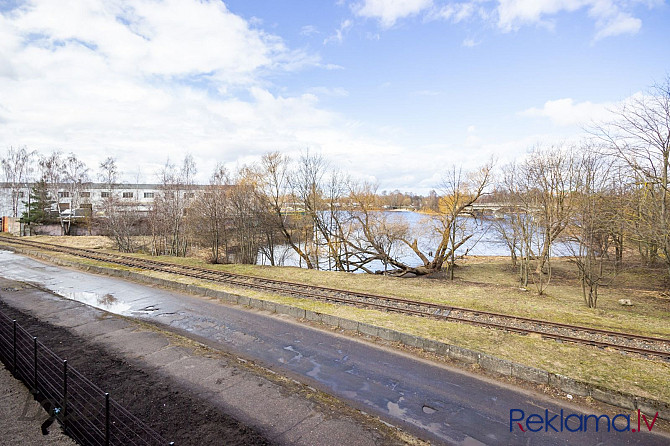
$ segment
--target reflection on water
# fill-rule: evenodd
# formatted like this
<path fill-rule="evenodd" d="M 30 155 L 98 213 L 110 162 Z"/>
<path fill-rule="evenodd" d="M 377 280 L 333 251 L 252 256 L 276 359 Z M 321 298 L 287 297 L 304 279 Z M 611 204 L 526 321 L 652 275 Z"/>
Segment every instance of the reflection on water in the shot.
<path fill-rule="evenodd" d="M 76 301 L 117 314 L 122 314 L 129 310 L 130 305 L 125 303 L 119 302 L 118 299 L 109 293 L 102 295 L 98 293 L 82 291 L 78 291 L 56 290 L 55 293 L 63 297 Z"/>
<path fill-rule="evenodd" d="M 109 306 L 115 303 L 117 300 L 113 295 L 108 293 L 98 298 L 98 304 L 101 305 Z"/>
<path fill-rule="evenodd" d="M 494 226 L 494 222 L 489 218 L 476 218 L 464 217 L 459 219 L 459 233 L 456 238 L 460 238 L 467 234 L 472 234 L 471 238 L 456 251 L 457 255 L 488 256 L 510 256 L 509 248 L 501 239 Z M 384 211 L 388 216 L 391 223 L 402 223 L 408 225 L 411 234 L 410 239 L 417 239 L 419 249 L 431 259 L 433 250 L 439 245 L 441 234 L 435 231 L 436 221 L 434 217 L 410 211 Z M 393 256 L 402 262 L 412 266 L 419 266 L 422 262 L 411 249 L 399 243 L 393 249 Z M 287 246 L 283 246 L 281 252 L 287 251 L 283 256 L 283 266 L 305 266 L 299 256 Z M 563 249 L 565 243 L 558 241 L 552 249 L 552 255 L 557 256 L 565 255 L 569 250 Z M 319 267 L 329 271 L 333 266 L 329 261 L 326 255 L 318 259 Z M 377 270 L 382 271 L 386 268 L 381 261 L 376 260 L 367 265 L 373 271 Z M 258 258 L 258 264 L 269 264 L 269 260 L 260 252 Z M 505 225 L 505 220 L 497 220 L 497 223 Z"/>

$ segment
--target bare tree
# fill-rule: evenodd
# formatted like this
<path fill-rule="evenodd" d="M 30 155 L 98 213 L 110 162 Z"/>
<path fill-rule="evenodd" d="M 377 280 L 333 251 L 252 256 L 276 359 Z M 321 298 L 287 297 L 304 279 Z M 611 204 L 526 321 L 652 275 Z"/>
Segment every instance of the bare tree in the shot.
<path fill-rule="evenodd" d="M 257 176 L 253 169 L 242 168 L 233 182 L 233 186 L 228 190 L 229 210 L 231 229 L 231 237 L 236 248 L 234 257 L 237 263 L 256 264 L 258 259 L 259 250 L 264 240 L 264 229 L 262 224 L 267 213 L 266 202 L 261 197 L 257 190 Z"/>
<path fill-rule="evenodd" d="M 70 197 L 70 207 L 72 211 L 80 207 L 81 201 L 81 192 L 90 182 L 88 174 L 89 169 L 84 162 L 78 159 L 74 153 L 70 153 L 64 161 L 62 165 L 63 171 L 63 179 L 67 186 Z"/>
<path fill-rule="evenodd" d="M 354 272 L 359 270 L 369 273 L 375 273 L 373 266 L 375 261 L 380 261 L 384 266 L 385 273 L 390 266 L 395 274 L 402 274 L 403 268 L 410 267 L 398 258 L 399 248 L 408 237 L 409 229 L 408 224 L 393 219 L 385 212 L 380 211 L 379 195 L 377 193 L 377 186 L 373 184 L 352 182 L 348 185 L 349 189 L 348 204 L 346 217 L 340 219 L 338 231 L 345 248 L 340 256 L 340 262 L 345 265 L 346 270 Z"/>
<path fill-rule="evenodd" d="M 108 157 L 99 165 L 100 171 L 98 177 L 102 183 L 106 186 L 106 191 L 111 194 L 113 190 L 118 183 L 118 168 L 116 164 L 116 159 L 112 157 Z"/>
<path fill-rule="evenodd" d="M 40 175 L 46 184 L 50 199 L 56 203 L 60 203 L 59 190 L 64 180 L 64 162 L 60 151 L 54 151 L 49 155 L 41 156 L 39 160 Z"/>
<path fill-rule="evenodd" d="M 134 252 L 137 247 L 137 237 L 140 233 L 141 219 L 139 213 L 138 203 L 136 198 L 130 202 L 121 200 L 115 193 L 118 183 L 118 169 L 114 157 L 109 157 L 100 163 L 98 177 L 103 184 L 105 184 L 106 193 L 103 197 L 102 203 L 104 214 L 102 218 L 102 225 L 106 234 L 115 244 L 118 250 L 122 252 Z"/>
<path fill-rule="evenodd" d="M 223 165 L 219 163 L 210 178 L 209 185 L 197 196 L 192 208 L 202 223 L 195 226 L 197 233 L 195 237 L 211 248 L 210 262 L 215 263 L 220 263 L 227 260 L 229 219 L 230 205 L 228 195 L 231 184 L 230 176 Z"/>
<path fill-rule="evenodd" d="M 298 201 L 308 217 L 308 226 L 311 230 L 311 234 L 305 238 L 308 243 L 306 253 L 312 264 L 317 270 L 320 266 L 320 258 L 322 247 L 326 247 L 326 256 L 330 256 L 331 237 L 332 231 L 328 224 L 329 219 L 326 215 L 326 205 L 324 199 L 324 178 L 328 169 L 325 159 L 320 154 L 311 154 L 307 150 L 299 159 L 295 170 L 291 176 L 290 183 L 293 191 L 293 195 Z"/>
<path fill-rule="evenodd" d="M 542 246 L 535 246 L 540 230 L 538 211 L 539 207 L 532 185 L 528 180 L 527 173 L 520 165 L 512 163 L 503 168 L 503 180 L 498 187 L 505 192 L 508 208 L 504 220 L 500 221 L 496 227 L 500 227 L 498 233 L 504 235 L 506 243 L 510 249 L 512 258 L 517 259 L 519 286 L 524 289 L 528 287 L 531 270 L 531 263 Z"/>
<path fill-rule="evenodd" d="M 189 208 L 192 200 L 195 198 L 195 193 L 193 192 L 195 184 L 195 176 L 197 173 L 197 167 L 193 157 L 189 152 L 183 159 L 181 171 L 180 173 L 184 188 L 184 205 L 185 209 Z"/>
<path fill-rule="evenodd" d="M 102 196 L 102 206 L 104 214 L 104 218 L 110 223 L 109 219 L 115 212 L 118 205 L 118 199 L 114 195 L 114 190 L 118 183 L 118 170 L 115 158 L 109 157 L 99 164 L 99 170 L 98 177 L 105 186 L 105 192 Z"/>
<path fill-rule="evenodd" d="M 512 217 L 509 216 L 517 211 L 510 206 L 507 214 L 499 218 L 494 218 L 491 226 L 497 235 L 499 240 L 504 243 L 508 250 L 509 250 L 511 263 L 513 268 L 517 267 L 521 240 L 520 240 L 518 231 L 515 230 L 515 226 L 511 222 Z M 507 195 L 506 199 L 510 200 L 511 197 Z"/>
<path fill-rule="evenodd" d="M 459 169 L 454 168 L 443 182 L 443 194 L 440 198 L 440 212 L 430 217 L 423 223 L 433 241 L 430 247 L 421 246 L 418 235 L 410 231 L 407 223 L 390 221 L 385 213 L 379 211 L 376 193 L 368 186 L 359 191 L 352 190 L 351 199 L 353 205 L 352 216 L 358 227 L 354 233 L 354 241 L 347 241 L 354 254 L 356 268 L 362 268 L 373 260 L 378 260 L 394 269 L 391 274 L 402 276 L 409 274 L 424 275 L 441 271 L 445 268 L 453 269 L 457 250 L 469 240 L 473 234 L 466 231 L 464 218 L 470 206 L 481 197 L 489 183 L 491 177 L 492 161 L 476 171 L 465 174 Z M 408 250 L 418 259 L 418 267 L 401 258 L 399 245 Z"/>
<path fill-rule="evenodd" d="M 613 279 L 617 269 L 611 266 L 608 253 L 613 230 L 613 226 L 617 225 L 616 214 L 619 208 L 613 205 L 612 199 L 610 176 L 612 165 L 612 160 L 596 149 L 585 145 L 582 149 L 579 189 L 573 198 L 575 211 L 572 220 L 571 229 L 566 246 L 571 256 L 571 261 L 577 266 L 585 304 L 590 308 L 595 308 L 597 304 L 599 287 L 609 282 Z"/>
<path fill-rule="evenodd" d="M 290 159 L 279 152 L 273 152 L 264 155 L 255 169 L 249 171 L 249 175 L 254 174 L 253 182 L 257 187 L 253 190 L 259 194 L 258 199 L 263 201 L 269 213 L 267 223 L 271 227 L 277 228 L 284 240 L 296 253 L 309 270 L 315 267 L 307 249 L 307 242 L 312 237 L 305 237 L 304 230 L 304 220 L 299 213 L 300 209 L 295 209 L 299 202 L 293 192 L 291 181 Z"/>
<path fill-rule="evenodd" d="M 550 260 L 552 244 L 561 236 L 568 225 L 574 210 L 573 201 L 570 196 L 578 189 L 580 178 L 579 170 L 580 164 L 573 147 L 552 146 L 547 149 L 536 147 L 525 162 L 524 167 L 527 182 L 529 187 L 527 192 L 534 195 L 534 205 L 539 206 L 539 214 L 542 230 L 541 239 L 542 247 L 539 253 L 537 269 L 538 274 L 542 273 Z"/>
<path fill-rule="evenodd" d="M 474 235 L 465 231 L 463 219 L 469 207 L 481 197 L 490 183 L 493 164 L 492 161 L 474 172 L 465 173 L 454 167 L 444 179 L 442 186 L 443 193 L 440 202 L 440 211 L 434 219 L 434 225 L 433 229 L 438 241 L 436 246 L 432 250 L 433 256 L 427 255 L 419 248 L 416 238 L 412 240 L 402 239 L 421 260 L 423 265 L 415 270 L 415 274 L 427 274 L 441 270 L 448 261 L 449 274 L 453 279 L 453 270 L 455 263 L 456 251 Z"/>
<path fill-rule="evenodd" d="M 636 186 L 642 199 L 633 226 L 636 230 L 633 236 L 640 245 L 645 245 L 651 261 L 656 259 L 659 249 L 670 273 L 670 212 L 669 206 L 670 132 L 670 75 L 661 83 L 654 85 L 648 93 L 634 97 L 613 111 L 616 118 L 608 122 L 596 126 L 590 131 L 597 137 L 606 142 L 615 154 L 633 171 Z"/>
<path fill-rule="evenodd" d="M 120 252 L 133 253 L 138 247 L 137 238 L 140 233 L 140 227 L 141 223 L 139 215 L 139 209 L 136 199 L 128 203 L 120 203 L 117 197 L 112 198 L 117 203 L 109 207 L 104 218 L 107 235 L 113 241 Z"/>
<path fill-rule="evenodd" d="M 607 178 L 608 184 L 608 193 L 605 198 L 608 204 L 609 213 L 611 220 L 608 226 L 611 242 L 614 248 L 615 258 L 615 267 L 618 268 L 623 264 L 624 244 L 624 240 L 630 232 L 627 227 L 629 218 L 627 217 L 632 215 L 631 209 L 635 208 L 633 199 L 634 193 L 633 191 L 634 187 L 629 180 L 631 178 L 628 174 L 629 169 L 625 166 L 612 160 L 610 174 Z"/>
<path fill-rule="evenodd" d="M 12 216 L 17 218 L 19 204 L 23 189 L 27 189 L 28 185 L 33 169 L 31 162 L 36 153 L 35 151 L 28 151 L 27 147 L 23 146 L 18 148 L 10 147 L 6 152 L 6 154 L 0 161 L 6 182 L 9 183 L 11 192 Z"/>
<path fill-rule="evenodd" d="M 570 224 L 575 210 L 573 197 L 578 189 L 580 178 L 579 158 L 574 149 L 561 146 L 554 146 L 543 148 L 538 146 L 534 148 L 523 162 L 507 166 L 504 171 L 504 178 L 501 188 L 505 191 L 510 204 L 507 219 L 510 229 L 508 235 L 508 246 L 512 241 L 518 260 L 520 287 L 527 288 L 530 279 L 534 284 L 539 295 L 544 294 L 552 275 L 551 260 L 552 248 Z M 531 268 L 531 263 L 536 260 L 535 268 Z"/>
<path fill-rule="evenodd" d="M 186 200 L 190 200 L 186 186 L 184 176 L 191 167 L 185 158 L 183 169 L 178 170 L 174 164 L 168 159 L 159 173 L 161 191 L 155 199 L 149 214 L 149 224 L 152 237 L 152 254 L 157 255 L 164 255 L 185 256 L 188 248 L 188 238 L 186 234 Z"/>
<path fill-rule="evenodd" d="M 344 204 L 351 179 L 338 170 L 332 170 L 323 184 L 322 200 L 321 205 L 322 210 L 314 214 L 317 218 L 315 224 L 327 249 L 328 265 L 328 270 L 348 271 L 346 259 L 349 253 L 346 240 L 351 234 L 351 227 L 348 223 L 347 215 L 344 211 Z"/>

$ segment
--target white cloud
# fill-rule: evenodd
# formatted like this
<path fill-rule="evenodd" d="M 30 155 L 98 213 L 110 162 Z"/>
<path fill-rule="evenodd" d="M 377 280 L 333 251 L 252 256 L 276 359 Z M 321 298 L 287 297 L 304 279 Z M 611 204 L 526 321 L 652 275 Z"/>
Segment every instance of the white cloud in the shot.
<path fill-rule="evenodd" d="M 324 39 L 324 45 L 333 42 L 342 43 L 344 37 L 353 26 L 353 22 L 347 18 L 346 20 L 342 21 L 339 28 L 334 32 L 336 33 Z"/>
<path fill-rule="evenodd" d="M 562 126 L 584 125 L 594 121 L 599 121 L 606 120 L 610 114 L 608 110 L 613 107 L 614 103 L 593 103 L 588 101 L 576 103 L 572 98 L 564 98 L 562 99 L 546 101 L 542 108 L 530 108 L 520 113 L 520 116 L 549 118 L 555 125 Z"/>
<path fill-rule="evenodd" d="M 319 95 L 337 97 L 345 97 L 349 95 L 349 93 L 346 89 L 339 87 L 333 88 L 322 86 L 318 87 L 313 87 L 308 90 L 309 92 L 318 96 Z"/>
<path fill-rule="evenodd" d="M 400 19 L 417 14 L 432 6 L 432 0 L 365 0 L 361 3 L 355 4 L 353 7 L 355 14 L 362 17 L 378 19 L 384 28 L 390 28 Z"/>
<path fill-rule="evenodd" d="M 318 64 L 318 66 L 327 70 L 333 71 L 334 70 L 343 70 L 346 68 L 341 65 L 329 63 L 327 64 Z"/>
<path fill-rule="evenodd" d="M 485 10 L 480 3 L 476 1 L 470 1 L 458 3 L 450 3 L 438 9 L 433 9 L 430 13 L 430 19 L 438 19 L 447 20 L 456 23 L 466 20 L 476 15 L 477 15 L 483 18 L 486 16 Z"/>
<path fill-rule="evenodd" d="M 27 50 L 48 64 L 76 47 L 85 53 L 82 43 L 93 49 L 89 57 L 102 61 L 109 70 L 128 73 L 133 72 L 138 76 L 188 76 L 204 72 L 224 83 L 245 83 L 254 71 L 270 65 L 295 66 L 302 56 L 298 54 L 290 54 L 280 39 L 249 27 L 248 23 L 228 11 L 222 2 L 189 2 L 170 0 L 164 2 L 142 1 L 127 2 L 119 1 L 88 1 L 65 0 L 61 2 L 36 1 L 25 12 L 2 18 L 2 28 L 11 27 L 22 40 L 34 35 L 41 36 L 41 44 L 29 43 Z M 37 68 L 38 61 L 28 61 L 33 68 Z"/>
<path fill-rule="evenodd" d="M 498 0 L 499 4 L 497 9 L 498 17 L 498 26 L 504 31 L 510 31 L 518 29 L 523 25 L 534 24 L 554 26 L 547 19 L 561 12 L 573 12 L 583 9 L 587 10 L 589 16 L 596 21 L 596 39 L 623 34 L 634 34 L 638 32 L 642 23 L 640 19 L 633 17 L 628 9 L 636 2 L 624 2 L 612 0 Z M 653 6 L 655 1 L 648 5 Z"/>
<path fill-rule="evenodd" d="M 277 149 L 293 155 L 308 147 L 339 163 L 354 176 L 375 178 L 390 185 L 410 170 L 409 166 L 397 167 L 397 161 L 407 150 L 382 131 L 370 132 L 362 124 L 320 107 L 319 95 L 347 95 L 346 89 L 314 89 L 305 94 L 291 96 L 278 94 L 269 80 L 278 71 L 297 69 L 307 64 L 322 69 L 342 69 L 337 65 L 319 64 L 316 57 L 289 49 L 281 39 L 256 28 L 226 9 L 221 2 L 167 0 L 163 2 L 107 0 L 69 1 L 56 4 L 49 0 L 36 0 L 29 9 L 0 15 L 0 147 L 25 145 L 44 153 L 54 149 L 77 153 L 95 173 L 100 160 L 115 155 L 126 181 L 134 181 L 138 169 L 146 182 L 155 180 L 154 174 L 168 157 L 176 163 L 189 151 L 199 164 L 198 181 L 206 181 L 214 164 L 222 161 L 230 166 L 255 160 L 265 152 Z M 417 160 L 413 164 L 427 166 L 432 164 Z"/>
<path fill-rule="evenodd" d="M 481 43 L 481 41 L 477 41 L 471 38 L 467 38 L 463 40 L 462 45 L 463 46 L 469 48 L 471 48 L 477 46 Z"/>
<path fill-rule="evenodd" d="M 325 155 L 354 176 L 376 178 L 387 189 L 433 188 L 436 169 L 452 164 L 478 165 L 494 149 L 486 146 L 484 127 L 469 131 L 457 145 L 415 147 L 397 142 L 412 140 L 404 128 L 369 129 L 364 122 L 353 121 L 322 107 L 319 97 L 347 95 L 346 90 L 307 85 L 305 94 L 285 95 L 272 82 L 278 72 L 305 67 L 339 70 L 343 67 L 320 62 L 317 56 L 290 49 L 281 38 L 251 26 L 247 21 L 229 12 L 220 1 L 152 0 L 64 0 L 56 5 L 50 0 L 35 0 L 29 9 L 0 15 L 0 147 L 25 145 L 43 152 L 56 148 L 78 153 L 94 171 L 101 160 L 110 155 L 116 156 L 129 181 L 139 167 L 148 181 L 168 155 L 175 162 L 191 151 L 201 167 L 199 181 L 206 181 L 215 162 L 249 162 L 270 149 L 295 154 L 308 147 Z M 544 116 L 560 121 L 560 106 L 549 101 L 545 106 L 527 111 L 530 116 Z M 588 103 L 568 103 L 562 117 L 575 115 Z M 340 28 L 342 39 L 353 24 L 352 20 L 342 22 Z M 378 78 L 377 89 L 393 89 L 391 83 Z M 398 178 L 407 178 L 406 184 L 397 184 Z M 435 90 L 415 93 L 434 94 Z"/>
<path fill-rule="evenodd" d="M 543 16 L 552 15 L 562 11 L 572 12 L 585 6 L 590 1 L 598 1 L 596 0 L 499 0 L 499 4 L 497 9 L 498 15 L 498 24 L 503 30 L 508 31 L 519 28 L 521 25 L 537 23 L 541 21 Z"/>
<path fill-rule="evenodd" d="M 320 33 L 317 27 L 313 25 L 306 25 L 301 28 L 300 35 L 307 36 L 309 36 Z"/>
<path fill-rule="evenodd" d="M 595 36 L 595 40 L 622 34 L 636 34 L 640 29 L 642 25 L 642 21 L 639 19 L 623 13 L 619 13 L 613 18 L 607 21 L 607 23 L 602 25 Z"/>
<path fill-rule="evenodd" d="M 663 0 L 475 0 L 467 0 L 459 2 L 439 0 L 363 0 L 352 4 L 351 9 L 358 16 L 377 19 L 383 28 L 390 28 L 400 20 L 415 15 L 422 15 L 426 21 L 440 20 L 456 23 L 475 19 L 479 19 L 487 23 L 493 23 L 504 32 L 515 31 L 524 26 L 533 25 L 540 26 L 551 30 L 555 29 L 556 16 L 561 13 L 575 13 L 583 10 L 594 21 L 595 29 L 594 40 L 624 34 L 636 34 L 642 26 L 642 21 L 633 15 L 632 11 L 636 6 L 643 4 L 650 8 L 663 4 Z M 463 46 L 473 46 L 477 43 L 471 39 L 466 39 Z"/>
<path fill-rule="evenodd" d="M 79 153 L 93 170 L 102 158 L 113 153 L 128 173 L 141 167 L 144 174 L 149 176 L 169 155 L 174 161 L 190 150 L 200 160 L 232 160 L 242 152 L 253 154 L 271 149 L 304 147 L 303 135 L 312 135 L 308 141 L 320 143 L 319 134 L 342 120 L 336 114 L 319 109 L 316 96 L 281 97 L 270 92 L 264 74 L 268 72 L 296 69 L 306 64 L 317 66 L 317 58 L 287 49 L 280 38 L 252 28 L 242 19 L 229 12 L 221 2 L 149 1 L 122 1 L 54 2 L 34 1 L 31 7 L 0 16 L 0 145 L 27 145 L 43 152 L 55 148 Z"/>

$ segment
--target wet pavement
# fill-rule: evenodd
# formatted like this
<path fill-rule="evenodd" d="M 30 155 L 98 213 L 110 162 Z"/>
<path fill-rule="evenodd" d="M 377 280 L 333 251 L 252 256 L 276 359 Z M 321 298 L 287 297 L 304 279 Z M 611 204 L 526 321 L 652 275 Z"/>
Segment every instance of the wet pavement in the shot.
<path fill-rule="evenodd" d="M 502 386 L 466 373 L 325 331 L 299 324 L 287 318 L 227 305 L 212 299 L 171 292 L 113 278 L 95 275 L 50 265 L 0 250 L 0 276 L 35 284 L 65 297 L 115 313 L 159 323 L 207 339 L 222 349 L 255 361 L 283 375 L 289 376 L 338 397 L 352 405 L 435 443 L 468 445 L 495 444 L 559 445 L 570 444 L 596 445 L 600 444 L 665 445 L 670 443 L 668 437 L 647 434 L 643 422 L 643 432 L 616 432 L 613 425 L 609 432 L 604 419 L 596 432 L 593 417 L 585 430 L 569 433 L 579 427 L 579 408 L 550 400 L 542 395 Z M 554 420 L 532 433 L 541 424 L 520 422 L 521 426 L 509 421 L 512 409 L 523 410 L 527 420 L 531 413 Z M 565 416 L 575 413 L 564 427 L 560 420 L 561 410 Z M 637 428 L 637 419 L 631 419 L 631 428 Z"/>

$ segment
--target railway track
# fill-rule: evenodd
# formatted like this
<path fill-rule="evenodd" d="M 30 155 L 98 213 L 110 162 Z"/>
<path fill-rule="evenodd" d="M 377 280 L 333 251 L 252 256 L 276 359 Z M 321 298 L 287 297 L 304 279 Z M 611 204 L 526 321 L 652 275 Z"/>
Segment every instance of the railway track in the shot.
<path fill-rule="evenodd" d="M 121 255 L 99 252 L 94 250 L 73 248 L 65 246 L 3 237 L 1 242 L 44 250 L 59 252 L 76 256 L 140 269 L 164 272 L 264 291 L 303 298 L 313 299 L 343 304 L 451 321 L 524 334 L 532 334 L 555 340 L 589 345 L 659 358 L 670 361 L 670 339 L 599 329 L 458 307 L 415 300 L 357 292 L 218 271 L 201 267 L 181 265 L 155 260 L 139 259 Z"/>

